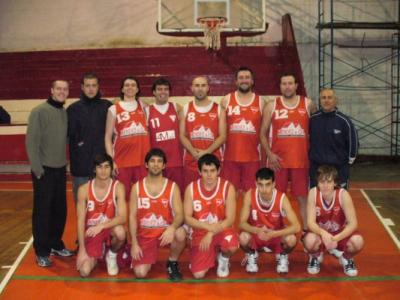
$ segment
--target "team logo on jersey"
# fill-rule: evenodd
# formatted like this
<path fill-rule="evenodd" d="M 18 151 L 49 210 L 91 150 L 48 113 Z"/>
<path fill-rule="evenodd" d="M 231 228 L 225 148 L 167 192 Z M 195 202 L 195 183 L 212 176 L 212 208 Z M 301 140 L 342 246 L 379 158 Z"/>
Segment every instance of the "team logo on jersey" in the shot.
<path fill-rule="evenodd" d="M 231 241 L 233 237 L 233 235 L 228 235 L 224 237 L 225 240 L 229 242 L 231 242 Z"/>
<path fill-rule="evenodd" d="M 301 126 L 300 124 L 295 125 L 293 122 L 291 122 L 286 126 L 284 126 L 278 130 L 277 134 L 278 138 L 282 138 L 301 137 L 305 137 L 305 131 Z"/>
<path fill-rule="evenodd" d="M 259 108 L 257 107 L 251 106 L 250 109 L 252 113 L 258 113 L 259 112 Z"/>
<path fill-rule="evenodd" d="M 165 221 L 162 215 L 161 215 L 157 217 L 156 214 L 152 213 L 150 214 L 148 214 L 147 217 L 143 217 L 140 221 L 140 226 L 143 228 L 159 228 L 168 227 L 169 224 L 168 224 L 166 220 Z"/>
<path fill-rule="evenodd" d="M 140 123 L 132 122 L 131 125 L 121 130 L 120 137 L 125 137 L 141 135 L 147 135 L 147 131 L 144 126 Z"/>
<path fill-rule="evenodd" d="M 167 140 L 171 140 L 176 138 L 175 131 L 173 130 L 166 130 L 168 131 L 157 132 L 155 136 L 157 142 L 165 141 Z"/>
<path fill-rule="evenodd" d="M 221 206 L 223 203 L 223 199 L 217 198 L 216 203 L 217 206 Z"/>
<path fill-rule="evenodd" d="M 340 134 L 341 132 L 341 130 L 335 129 L 334 130 L 334 134 Z"/>
<path fill-rule="evenodd" d="M 212 121 L 216 119 L 217 118 L 217 114 L 215 113 L 209 113 L 209 116 Z"/>
<path fill-rule="evenodd" d="M 162 198 L 161 203 L 162 201 L 162 205 L 165 207 L 168 207 L 169 201 L 168 199 L 164 198 Z"/>
<path fill-rule="evenodd" d="M 99 224 L 101 224 L 108 221 L 110 219 L 103 213 L 95 213 L 91 218 L 87 220 L 87 226 L 95 226 Z"/>
<path fill-rule="evenodd" d="M 201 215 L 199 219 L 200 222 L 206 222 L 204 223 L 214 224 L 218 222 L 218 217 L 210 212 L 209 213 Z"/>
<path fill-rule="evenodd" d="M 231 124 L 229 130 L 231 132 L 235 133 L 254 134 L 256 133 L 256 130 L 253 124 L 250 120 L 248 121 L 244 120 L 246 119 L 241 119 L 239 122 Z"/>
<path fill-rule="evenodd" d="M 326 230 L 326 231 L 331 232 L 337 232 L 340 228 L 339 224 L 333 221 L 329 220 L 328 219 L 325 223 L 319 222 L 319 226 Z"/>
<path fill-rule="evenodd" d="M 215 138 L 213 133 L 210 128 L 207 128 L 202 125 L 200 127 L 196 127 L 190 134 L 190 135 L 191 140 L 212 140 L 212 142 Z"/>
<path fill-rule="evenodd" d="M 169 115 L 169 117 L 172 121 L 173 122 L 177 121 L 176 120 L 176 115 Z"/>
<path fill-rule="evenodd" d="M 299 108 L 298 111 L 301 115 L 305 115 L 307 112 L 305 109 L 301 108 Z"/>

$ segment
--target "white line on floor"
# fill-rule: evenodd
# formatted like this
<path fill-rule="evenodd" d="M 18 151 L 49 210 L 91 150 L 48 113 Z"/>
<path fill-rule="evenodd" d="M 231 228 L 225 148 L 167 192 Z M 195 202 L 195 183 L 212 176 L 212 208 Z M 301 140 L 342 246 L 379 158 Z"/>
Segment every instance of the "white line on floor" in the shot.
<path fill-rule="evenodd" d="M 13 266 L 2 266 L 1 269 L 9 269 Z"/>
<path fill-rule="evenodd" d="M 27 244 L 29 242 L 19 242 L 19 244 Z"/>
<path fill-rule="evenodd" d="M 376 191 L 374 190 L 379 191 L 400 191 L 400 188 L 377 188 L 363 187 L 361 188 L 350 188 L 351 191 L 356 190 L 367 190 Z"/>
<path fill-rule="evenodd" d="M 363 189 L 360 189 L 361 192 L 368 203 L 380 221 L 383 225 L 386 230 L 396 245 L 399 250 L 400 248 L 400 242 L 389 227 L 389 226 L 386 221 L 385 223 L 385 218 L 383 218 L 372 202 L 369 197 Z"/>
<path fill-rule="evenodd" d="M 2 293 L 7 284 L 11 278 L 16 269 L 29 249 L 33 242 L 33 237 L 31 237 L 28 242 L 22 250 L 17 258 L 3 279 L 0 284 L 0 294 Z"/>

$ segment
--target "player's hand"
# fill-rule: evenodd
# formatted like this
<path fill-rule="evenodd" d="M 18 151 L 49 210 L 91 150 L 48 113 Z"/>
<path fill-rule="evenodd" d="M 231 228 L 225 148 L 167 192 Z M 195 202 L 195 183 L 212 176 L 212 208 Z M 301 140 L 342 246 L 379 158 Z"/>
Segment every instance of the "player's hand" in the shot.
<path fill-rule="evenodd" d="M 172 226 L 168 226 L 170 227 L 167 227 L 159 238 L 160 242 L 160 246 L 162 247 L 166 245 L 171 244 L 174 238 L 175 232 L 175 228 Z"/>
<path fill-rule="evenodd" d="M 202 239 L 199 246 L 200 251 L 208 251 L 210 247 L 213 238 L 213 234 L 210 232 L 208 232 Z"/>
<path fill-rule="evenodd" d="M 214 233 L 212 234 L 216 234 L 222 231 L 223 231 L 223 225 L 222 227 L 221 223 L 215 223 L 213 224 L 208 224 L 208 231 Z"/>
<path fill-rule="evenodd" d="M 271 151 L 268 155 L 267 153 L 268 164 L 269 168 L 270 168 L 275 172 L 280 170 L 281 168 L 280 161 L 282 161 L 282 158 L 281 158 L 276 154 L 272 152 Z"/>
<path fill-rule="evenodd" d="M 94 237 L 98 234 L 103 230 L 103 225 L 101 224 L 100 224 L 93 226 L 89 227 L 86 231 L 85 236 L 90 237 Z"/>
<path fill-rule="evenodd" d="M 201 152 L 200 150 L 195 148 L 192 153 L 191 153 L 195 160 L 198 160 L 201 156 Z"/>
<path fill-rule="evenodd" d="M 119 173 L 118 170 L 118 167 L 116 163 L 115 162 L 114 160 L 113 165 L 113 169 L 112 174 L 115 178 Z"/>
<path fill-rule="evenodd" d="M 273 230 L 271 230 L 264 226 L 257 234 L 257 235 L 260 240 L 267 241 L 269 240 L 274 237 L 272 236 Z"/>
<path fill-rule="evenodd" d="M 141 248 L 140 248 L 139 244 L 135 243 L 136 244 L 132 244 L 131 249 L 131 256 L 133 260 L 139 260 L 143 257 L 143 253 Z"/>
<path fill-rule="evenodd" d="M 197 149 L 198 152 L 197 153 L 198 157 L 196 158 L 197 160 L 204 155 L 208 153 L 206 150 L 203 150 Z"/>
<path fill-rule="evenodd" d="M 337 246 L 337 241 L 335 241 L 333 236 L 328 232 L 324 230 L 321 235 L 322 240 L 327 250 L 335 249 Z"/>
<path fill-rule="evenodd" d="M 81 267 L 82 267 L 83 263 L 90 258 L 87 253 L 85 249 L 82 249 L 80 246 L 77 256 L 76 267 L 78 271 Z"/>

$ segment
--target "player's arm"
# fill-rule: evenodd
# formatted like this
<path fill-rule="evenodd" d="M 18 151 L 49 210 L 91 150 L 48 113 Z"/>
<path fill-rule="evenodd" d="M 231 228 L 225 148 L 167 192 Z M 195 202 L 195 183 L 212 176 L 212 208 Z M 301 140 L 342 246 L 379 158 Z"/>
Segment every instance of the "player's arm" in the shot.
<path fill-rule="evenodd" d="M 248 222 L 250 216 L 251 210 L 251 191 L 253 190 L 250 190 L 245 193 L 243 200 L 243 203 L 240 215 L 240 221 L 239 225 L 240 229 L 241 229 L 246 232 L 256 234 L 260 233 L 262 230 L 262 228 L 250 225 Z"/>
<path fill-rule="evenodd" d="M 342 190 L 341 197 L 342 197 L 341 201 L 341 205 L 343 210 L 346 217 L 346 224 L 343 230 L 338 234 L 333 237 L 333 240 L 338 242 L 339 241 L 349 236 L 357 229 L 358 225 L 358 223 L 355 211 L 354 205 L 352 199 L 350 195 L 346 190 Z"/>
<path fill-rule="evenodd" d="M 209 224 L 205 222 L 201 222 L 194 218 L 193 215 L 194 209 L 193 205 L 192 188 L 192 184 L 188 185 L 185 191 L 184 200 L 184 207 L 183 205 L 184 212 L 184 216 L 185 224 L 186 224 L 191 227 L 205 230 L 210 231 L 210 224 Z"/>
<path fill-rule="evenodd" d="M 220 104 L 219 108 L 219 112 L 218 131 L 218 136 L 214 141 L 205 151 L 205 153 L 212 153 L 216 150 L 221 147 L 221 146 L 226 140 L 226 133 L 227 129 L 226 118 L 226 111 Z"/>
<path fill-rule="evenodd" d="M 194 158 L 195 157 L 197 156 L 197 151 L 192 145 L 190 141 L 186 135 L 186 116 L 184 110 L 185 109 L 182 109 L 179 114 L 179 137 L 180 141 L 184 148 L 188 150 Z"/>
<path fill-rule="evenodd" d="M 300 224 L 296 215 L 290 203 L 290 202 L 286 196 L 282 199 L 282 208 L 286 215 L 287 221 L 288 221 L 288 225 L 282 229 L 273 231 L 272 236 L 272 238 L 279 237 L 287 236 L 288 235 L 297 233 L 301 230 Z"/>
<path fill-rule="evenodd" d="M 131 236 L 131 244 L 132 242 L 131 251 L 131 255 L 133 259 L 138 260 L 142 257 L 143 257 L 143 254 L 141 249 L 138 243 L 137 236 L 137 208 L 138 198 L 137 189 L 139 182 L 138 182 L 133 185 L 131 192 L 129 204 L 129 229 Z"/>
<path fill-rule="evenodd" d="M 221 223 L 220 221 L 221 228 L 220 232 L 221 231 L 232 226 L 234 222 L 236 213 L 236 192 L 234 186 L 231 184 L 229 184 L 228 190 L 225 202 L 225 218 Z"/>
<path fill-rule="evenodd" d="M 82 266 L 82 265 L 89 257 L 86 250 L 85 245 L 85 226 L 86 210 L 87 200 L 88 188 L 89 184 L 87 183 L 80 186 L 78 190 L 77 199 L 76 212 L 77 210 L 77 232 L 79 249 L 77 255 L 76 267 L 78 271 Z"/>
<path fill-rule="evenodd" d="M 310 114 L 310 115 L 316 112 L 317 110 L 317 106 L 315 102 L 311 99 L 307 98 L 307 102 L 306 103 L 308 110 Z"/>
<path fill-rule="evenodd" d="M 113 159 L 114 155 L 113 146 L 113 140 L 112 142 L 116 118 L 109 109 L 107 115 L 105 132 L 105 136 L 104 138 L 106 153 L 112 157 Z M 117 167 L 114 161 L 114 172 L 117 172 Z"/>

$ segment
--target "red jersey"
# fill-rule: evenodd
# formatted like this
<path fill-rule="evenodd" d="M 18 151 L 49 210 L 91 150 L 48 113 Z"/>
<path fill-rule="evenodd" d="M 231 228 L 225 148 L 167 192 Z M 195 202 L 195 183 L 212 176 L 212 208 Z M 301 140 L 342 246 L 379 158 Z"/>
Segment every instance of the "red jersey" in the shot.
<path fill-rule="evenodd" d="M 269 141 L 272 152 L 276 154 L 283 159 L 280 163 L 283 168 L 308 168 L 309 164 L 308 158 L 309 138 L 309 113 L 307 107 L 307 99 L 302 96 L 298 96 L 298 103 L 293 107 L 289 107 L 285 105 L 282 98 L 278 97 L 275 99 L 269 134 Z"/>
<path fill-rule="evenodd" d="M 187 136 L 193 147 L 201 150 L 207 149 L 215 140 L 219 135 L 219 108 L 218 104 L 212 102 L 210 105 L 210 109 L 206 112 L 199 112 L 199 108 L 196 107 L 194 101 L 192 101 L 187 104 L 185 118 L 185 127 Z M 184 155 L 185 164 L 190 167 L 197 169 L 197 162 L 186 149 Z M 221 160 L 222 156 L 221 149 L 217 149 L 212 153 L 215 155 Z"/>
<path fill-rule="evenodd" d="M 238 102 L 235 91 L 230 96 L 227 106 L 227 139 L 225 145 L 224 159 L 229 161 L 242 162 L 254 162 L 260 160 L 260 143 L 259 139 L 260 127 L 262 116 L 260 96 L 254 94 L 254 98 L 251 103 L 247 105 L 243 105 Z"/>
<path fill-rule="evenodd" d="M 225 202 L 228 190 L 229 184 L 230 183 L 226 180 L 219 177 L 218 178 L 217 184 L 213 193 L 208 197 L 203 194 L 205 194 L 202 190 L 202 186 L 201 179 L 196 180 L 190 184 L 190 188 L 192 196 L 193 202 L 193 217 L 201 222 L 205 222 L 211 224 L 217 223 L 225 219 Z M 193 228 L 192 231 L 192 245 L 198 245 L 203 237 L 208 232 L 205 230 Z"/>
<path fill-rule="evenodd" d="M 123 109 L 119 102 L 115 103 L 116 111 L 116 119 L 114 131 L 115 135 L 114 146 L 114 160 L 118 167 L 136 167 L 144 164 L 144 158 L 146 154 L 150 149 L 150 142 L 146 119 L 144 111 L 139 102 L 135 111 L 127 111 Z"/>
<path fill-rule="evenodd" d="M 138 202 L 137 203 L 137 235 L 142 237 L 151 238 L 158 238 L 173 221 L 173 205 L 172 203 L 175 184 L 174 182 L 165 178 L 165 182 L 161 191 L 157 196 L 151 196 L 147 191 L 145 183 L 146 181 L 146 177 L 138 182 L 137 187 Z"/>
<path fill-rule="evenodd" d="M 116 208 L 115 191 L 118 181 L 114 180 L 111 180 L 106 195 L 102 199 L 98 199 L 95 192 L 94 185 L 95 179 L 89 181 L 88 185 L 88 196 L 86 208 L 86 216 L 85 220 L 86 228 L 100 224 L 109 221 L 115 217 L 116 212 Z"/>
<path fill-rule="evenodd" d="M 257 227 L 266 227 L 273 230 L 279 230 L 284 227 L 283 218 L 286 215 L 282 208 L 282 205 L 285 194 L 275 189 L 273 191 L 271 205 L 267 208 L 262 206 L 260 202 L 259 196 L 258 189 L 251 189 L 251 208 L 250 215 L 248 221 L 250 225 Z"/>
<path fill-rule="evenodd" d="M 328 206 L 322 197 L 321 191 L 317 188 L 316 189 L 315 205 L 316 209 L 316 223 L 322 228 L 332 234 L 335 234 L 343 230 L 343 229 L 346 224 L 346 218 L 343 210 L 341 206 L 341 195 L 344 190 L 342 188 L 334 190 L 334 195 L 333 200 Z"/>
<path fill-rule="evenodd" d="M 168 167 L 179 167 L 183 165 L 183 150 L 179 138 L 179 121 L 177 112 L 173 103 L 169 102 L 167 111 L 163 113 L 160 112 L 154 104 L 149 107 L 149 116 L 148 114 L 149 121 L 150 141 L 152 149 L 156 147 L 162 149 L 165 153 L 168 160 Z"/>

